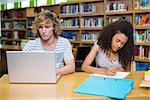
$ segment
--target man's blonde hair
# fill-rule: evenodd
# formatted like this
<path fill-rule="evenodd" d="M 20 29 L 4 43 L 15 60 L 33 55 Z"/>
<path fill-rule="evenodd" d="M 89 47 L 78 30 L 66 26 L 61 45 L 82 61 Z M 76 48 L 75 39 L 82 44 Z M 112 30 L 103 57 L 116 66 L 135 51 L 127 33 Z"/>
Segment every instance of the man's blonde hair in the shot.
<path fill-rule="evenodd" d="M 60 33 L 60 27 L 59 20 L 56 15 L 56 14 L 48 10 L 43 10 L 45 11 L 42 11 L 36 15 L 35 19 L 32 25 L 32 30 L 34 34 L 35 32 L 36 36 L 40 37 L 39 30 L 38 30 L 41 23 L 44 22 L 49 23 L 50 21 L 53 25 L 54 31 L 53 29 L 54 37 L 57 38 L 58 38 L 58 36 Z"/>

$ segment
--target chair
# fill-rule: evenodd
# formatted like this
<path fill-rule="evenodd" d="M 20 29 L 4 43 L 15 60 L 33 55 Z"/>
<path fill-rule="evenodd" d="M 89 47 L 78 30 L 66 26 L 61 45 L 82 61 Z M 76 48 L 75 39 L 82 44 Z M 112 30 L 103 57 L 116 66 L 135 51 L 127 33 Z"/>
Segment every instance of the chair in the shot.
<path fill-rule="evenodd" d="M 77 53 L 75 62 L 76 66 L 75 70 L 78 72 L 82 71 L 81 68 L 82 64 L 86 57 L 89 53 L 91 49 L 91 47 L 89 46 L 87 47 L 78 47 L 77 49 Z M 95 66 L 95 61 L 93 61 L 92 66 Z"/>

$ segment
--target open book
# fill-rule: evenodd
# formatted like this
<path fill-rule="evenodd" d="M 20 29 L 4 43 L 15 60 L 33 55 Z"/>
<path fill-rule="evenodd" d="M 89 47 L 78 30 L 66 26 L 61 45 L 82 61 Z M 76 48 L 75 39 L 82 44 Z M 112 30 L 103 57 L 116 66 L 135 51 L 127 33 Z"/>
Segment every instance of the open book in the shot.
<path fill-rule="evenodd" d="M 90 74 L 90 76 L 96 76 L 108 78 L 113 78 L 122 79 L 126 77 L 129 73 L 130 72 L 117 72 L 117 74 L 113 76 L 110 76 L 102 74 Z"/>

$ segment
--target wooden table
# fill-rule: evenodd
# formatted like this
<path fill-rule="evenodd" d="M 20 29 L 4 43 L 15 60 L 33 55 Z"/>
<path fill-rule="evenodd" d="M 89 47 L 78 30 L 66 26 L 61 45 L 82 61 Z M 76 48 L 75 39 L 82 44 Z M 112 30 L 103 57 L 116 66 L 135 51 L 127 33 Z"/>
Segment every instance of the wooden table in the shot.
<path fill-rule="evenodd" d="M 4 45 L 0 44 L 0 78 L 3 74 L 7 73 L 7 64 L 6 55 L 6 51 L 10 51 L 8 50 L 13 51 L 20 51 L 21 49 L 22 48 L 18 45 Z"/>
<path fill-rule="evenodd" d="M 21 50 L 21 47 L 18 45 L 4 45 L 0 44 L 0 50 L 16 50 L 14 51 L 18 50 Z"/>
<path fill-rule="evenodd" d="M 88 76 L 88 74 L 83 72 L 77 72 L 69 75 L 65 75 L 60 78 L 60 80 L 58 80 L 57 84 L 9 84 L 8 81 L 8 75 L 3 75 L 3 76 L 0 80 L 0 99 L 3 100 L 67 100 L 100 100 L 100 99 L 104 100 L 108 100 L 111 98 L 102 97 L 98 96 L 94 96 L 81 94 L 75 93 L 73 92 L 75 88 L 77 88 Z M 129 94 L 126 99 L 129 100 L 150 100 L 150 90 L 145 88 L 140 88 L 139 85 L 141 81 L 143 78 L 143 72 L 134 72 L 127 76 L 127 79 L 133 79 L 134 81 L 134 88 Z"/>

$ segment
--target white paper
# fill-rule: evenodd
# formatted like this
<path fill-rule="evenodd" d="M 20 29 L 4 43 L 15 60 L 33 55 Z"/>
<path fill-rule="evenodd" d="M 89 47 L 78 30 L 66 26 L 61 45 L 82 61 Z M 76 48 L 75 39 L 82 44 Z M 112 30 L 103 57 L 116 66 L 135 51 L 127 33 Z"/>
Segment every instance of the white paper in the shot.
<path fill-rule="evenodd" d="M 117 72 L 115 76 L 111 76 L 100 74 L 90 74 L 90 76 L 96 76 L 108 78 L 113 78 L 122 79 L 126 77 L 129 73 L 130 72 Z"/>

